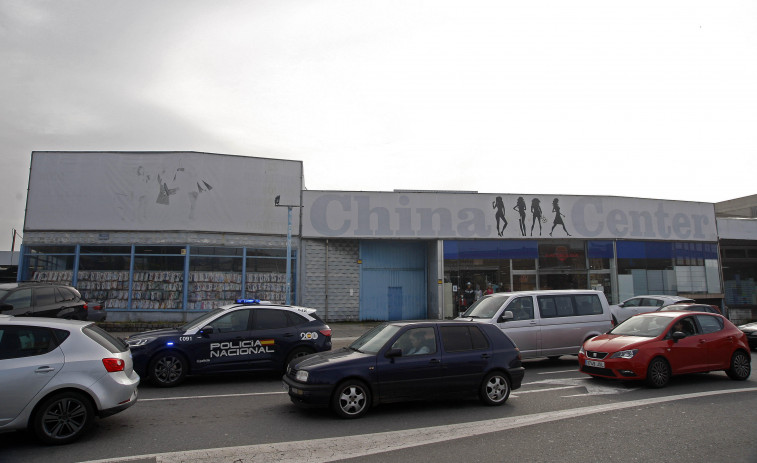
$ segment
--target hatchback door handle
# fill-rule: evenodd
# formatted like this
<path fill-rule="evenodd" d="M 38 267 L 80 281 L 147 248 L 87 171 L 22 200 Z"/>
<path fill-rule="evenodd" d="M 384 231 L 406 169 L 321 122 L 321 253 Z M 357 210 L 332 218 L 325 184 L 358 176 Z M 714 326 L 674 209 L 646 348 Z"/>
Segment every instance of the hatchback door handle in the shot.
<path fill-rule="evenodd" d="M 47 366 L 42 366 L 44 367 L 40 367 L 35 370 L 35 373 L 48 373 L 56 370 L 55 369 L 55 368 Z"/>

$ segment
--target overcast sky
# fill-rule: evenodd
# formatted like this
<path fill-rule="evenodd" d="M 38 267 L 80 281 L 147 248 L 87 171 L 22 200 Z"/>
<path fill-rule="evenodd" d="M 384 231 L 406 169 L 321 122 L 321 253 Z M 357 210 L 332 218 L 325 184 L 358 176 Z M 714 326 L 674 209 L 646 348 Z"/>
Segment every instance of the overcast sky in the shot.
<path fill-rule="evenodd" d="M 459 190 L 492 193 L 621 196 L 714 202 L 755 194 L 757 171 L 757 1 L 622 1 L 277 0 L 208 1 L 0 0 L 0 127 L 5 193 L 0 204 L 0 250 L 10 250 L 12 229 L 22 232 L 31 152 L 36 150 L 197 151 L 303 161 L 307 190 Z"/>

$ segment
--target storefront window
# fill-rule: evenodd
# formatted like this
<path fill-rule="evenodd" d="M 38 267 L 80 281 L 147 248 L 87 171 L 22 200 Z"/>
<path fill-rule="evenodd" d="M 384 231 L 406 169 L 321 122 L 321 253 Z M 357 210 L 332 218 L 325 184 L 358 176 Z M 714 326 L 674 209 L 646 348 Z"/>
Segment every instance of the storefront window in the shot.
<path fill-rule="evenodd" d="M 723 247 L 721 251 L 723 256 L 723 272 L 725 303 L 729 308 L 752 308 L 757 307 L 757 248 L 752 247 L 731 245 L 733 246 Z"/>
<path fill-rule="evenodd" d="M 242 295 L 242 269 L 244 248 L 192 247 L 190 251 L 190 266 L 187 309 L 211 309 L 232 303 Z"/>
<path fill-rule="evenodd" d="M 137 247 L 137 251 L 141 251 L 150 254 L 144 255 L 135 255 L 134 266 L 132 301 L 131 309 L 182 309 L 183 283 L 185 256 L 181 255 L 156 255 L 157 252 L 174 251 L 178 254 L 185 252 L 185 247 Z"/>
<path fill-rule="evenodd" d="M 128 304 L 129 272 L 131 257 L 131 247 L 127 246 L 82 246 L 80 250 L 79 267 L 77 275 L 77 287 L 81 293 L 83 298 L 88 301 L 99 302 L 107 308 L 126 308 Z"/>
<path fill-rule="evenodd" d="M 255 298 L 282 304 L 286 302 L 286 250 L 272 250 L 248 249 L 245 282 L 245 296 L 249 298 Z M 296 277 L 296 252 L 293 250 L 291 264 L 291 286 L 290 290 L 294 293 Z M 294 294 L 290 294 L 290 300 L 294 300 Z"/>
<path fill-rule="evenodd" d="M 619 300 L 643 294 L 664 294 L 717 293 L 721 292 L 720 282 L 718 272 L 717 245 L 713 243 L 619 241 L 617 245 Z"/>
<path fill-rule="evenodd" d="M 539 244 L 539 270 L 586 270 L 586 265 L 585 242 L 579 240 L 567 241 L 560 242 L 548 242 Z"/>
<path fill-rule="evenodd" d="M 608 270 L 612 269 L 612 260 L 614 257 L 613 241 L 587 241 L 587 251 L 590 270 Z"/>
<path fill-rule="evenodd" d="M 476 294 L 477 298 L 489 292 L 504 292 L 527 289 L 535 289 L 536 284 L 535 269 L 536 271 L 537 245 L 536 241 L 464 240 L 444 241 L 445 273 L 445 281 L 451 283 L 445 299 L 453 300 L 455 313 L 466 310 L 461 294 L 469 281 Z M 520 275 L 523 271 L 533 273 L 529 275 Z"/>
<path fill-rule="evenodd" d="M 73 280 L 73 271 L 75 256 L 75 246 L 31 246 L 26 248 L 25 259 L 25 271 L 21 278 L 35 281 L 71 284 Z"/>

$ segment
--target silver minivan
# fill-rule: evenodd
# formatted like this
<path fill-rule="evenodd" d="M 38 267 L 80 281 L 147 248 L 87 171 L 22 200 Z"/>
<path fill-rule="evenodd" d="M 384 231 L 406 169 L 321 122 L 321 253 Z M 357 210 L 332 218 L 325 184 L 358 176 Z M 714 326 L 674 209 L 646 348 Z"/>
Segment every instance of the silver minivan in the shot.
<path fill-rule="evenodd" d="M 612 317 L 607 300 L 603 292 L 590 290 L 537 290 L 505 293 L 496 293 L 482 297 L 458 318 L 475 322 L 495 324 L 515 342 L 524 358 L 549 357 L 558 357 L 562 355 L 576 355 L 585 340 L 606 332 L 612 328 Z"/>

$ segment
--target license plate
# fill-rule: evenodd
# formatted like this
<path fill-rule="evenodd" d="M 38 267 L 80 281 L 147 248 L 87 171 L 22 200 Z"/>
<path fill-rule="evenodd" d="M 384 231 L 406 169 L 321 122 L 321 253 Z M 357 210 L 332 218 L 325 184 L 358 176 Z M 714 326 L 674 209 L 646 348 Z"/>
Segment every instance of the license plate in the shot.
<path fill-rule="evenodd" d="M 592 360 L 587 359 L 585 362 L 585 366 L 601 368 L 605 368 L 605 366 L 604 362 Z"/>

